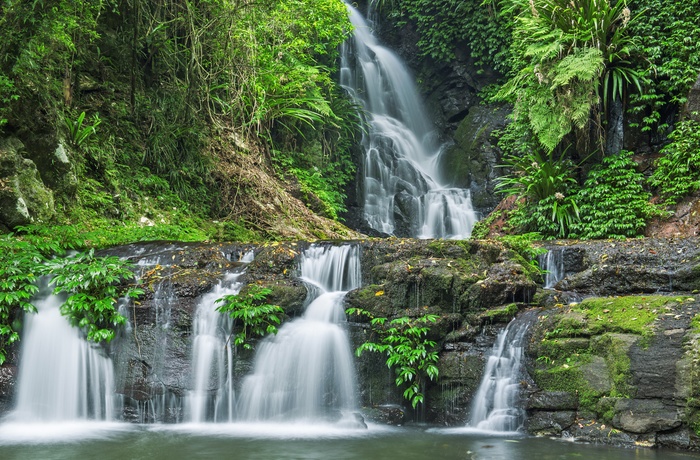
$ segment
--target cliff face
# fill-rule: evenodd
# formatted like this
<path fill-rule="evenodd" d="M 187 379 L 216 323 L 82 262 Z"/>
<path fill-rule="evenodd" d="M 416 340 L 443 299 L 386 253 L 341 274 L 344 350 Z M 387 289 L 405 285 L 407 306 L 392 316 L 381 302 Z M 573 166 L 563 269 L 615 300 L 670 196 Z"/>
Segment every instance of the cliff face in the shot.
<path fill-rule="evenodd" d="M 389 239 L 353 241 L 361 250 L 362 287 L 348 293 L 344 306 L 361 308 L 379 317 L 418 317 L 430 312 L 439 318 L 428 334 L 439 350 L 439 381 L 427 383 L 425 409 L 415 414 L 394 383 L 394 375 L 384 364 L 384 357 L 366 353 L 356 359 L 358 398 L 365 418 L 388 423 L 402 423 L 422 416 L 426 422 L 460 426 L 467 422 L 472 401 L 495 337 L 519 310 L 537 308 L 538 319 L 530 329 L 526 349 L 526 373 L 521 376 L 521 403 L 528 413 L 525 428 L 532 434 L 573 436 L 588 441 L 693 448 L 699 446 L 696 431 L 700 417 L 696 402 L 700 394 L 698 356 L 700 302 L 694 298 L 700 288 L 700 247 L 697 239 L 580 243 L 564 241 L 549 248 L 562 251 L 562 278 L 551 290 L 540 290 L 541 276 L 516 250 L 498 241 L 430 241 Z M 299 279 L 299 256 L 310 243 L 300 242 L 261 245 L 152 243 L 115 248 L 109 251 L 139 262 L 146 296 L 128 308 L 130 326 L 107 349 L 116 366 L 117 390 L 124 403 L 123 420 L 147 422 L 181 422 L 184 399 L 191 386 L 193 323 L 197 302 L 229 272 L 241 269 L 241 255 L 254 250 L 255 258 L 246 267 L 239 280 L 271 288 L 268 301 L 283 307 L 288 321 L 302 314 L 308 290 Z M 16 352 L 0 370 L 0 409 L 9 410 L 18 359 Z M 368 322 L 352 315 L 347 328 L 354 348 L 372 336 Z M 232 368 L 236 387 L 250 370 L 254 351 L 240 350 Z M 217 393 L 216 382 L 212 380 L 208 391 Z"/>

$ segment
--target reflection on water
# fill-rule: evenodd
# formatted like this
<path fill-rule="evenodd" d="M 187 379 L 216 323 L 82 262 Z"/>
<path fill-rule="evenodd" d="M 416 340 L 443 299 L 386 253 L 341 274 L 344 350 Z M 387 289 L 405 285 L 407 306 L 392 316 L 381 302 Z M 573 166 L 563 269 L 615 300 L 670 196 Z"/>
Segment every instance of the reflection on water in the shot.
<path fill-rule="evenodd" d="M 47 430 L 40 425 L 6 425 L 0 425 L 0 443 L 3 460 L 26 459 L 154 459 L 233 458 L 238 459 L 395 459 L 399 460 L 424 459 L 509 460 L 525 459 L 550 460 L 570 459 L 623 460 L 700 459 L 699 454 L 647 449 L 623 449 L 601 446 L 577 444 L 541 438 L 515 437 L 493 437 L 463 430 L 395 428 L 372 425 L 366 430 L 339 429 L 326 426 L 254 424 L 145 425 L 107 424 L 85 436 L 84 426 L 71 434 L 70 429 L 64 429 L 61 434 L 65 442 L 57 442 L 56 437 L 43 439 L 40 435 Z"/>

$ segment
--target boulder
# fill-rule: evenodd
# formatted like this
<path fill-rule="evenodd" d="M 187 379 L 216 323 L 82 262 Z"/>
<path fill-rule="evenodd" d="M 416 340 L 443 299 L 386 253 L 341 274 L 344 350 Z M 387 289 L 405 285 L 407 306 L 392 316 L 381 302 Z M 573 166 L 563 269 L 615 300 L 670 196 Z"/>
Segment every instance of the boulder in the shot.
<path fill-rule="evenodd" d="M 688 95 L 686 107 L 686 113 L 691 117 L 697 120 L 700 120 L 700 75 L 698 75 L 698 78 L 695 83 L 690 90 Z"/>
<path fill-rule="evenodd" d="M 45 222 L 51 219 L 55 213 L 53 192 L 44 185 L 34 162 L 24 157 L 26 151 L 23 144 L 16 138 L 0 140 L 0 223 L 9 228 L 29 224 L 33 222 Z"/>
<path fill-rule="evenodd" d="M 613 419 L 613 425 L 617 428 L 628 432 L 637 433 L 646 433 L 670 430 L 681 426 L 681 418 L 678 409 L 675 407 L 665 405 L 661 400 L 655 399 L 619 399 L 614 407 L 615 415 Z"/>

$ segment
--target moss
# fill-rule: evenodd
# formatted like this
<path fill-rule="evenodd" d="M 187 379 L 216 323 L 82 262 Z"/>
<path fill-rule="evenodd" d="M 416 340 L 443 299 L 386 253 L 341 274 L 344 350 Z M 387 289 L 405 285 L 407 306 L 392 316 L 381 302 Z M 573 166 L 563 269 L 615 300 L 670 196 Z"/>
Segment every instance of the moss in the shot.
<path fill-rule="evenodd" d="M 633 388 L 630 383 L 631 375 L 630 367 L 631 363 L 628 353 L 631 344 L 635 341 L 634 337 L 629 338 L 616 334 L 608 333 L 597 338 L 592 344 L 593 351 L 600 356 L 604 357 L 612 383 L 612 388 L 610 392 L 610 396 L 615 397 L 632 397 Z"/>
<path fill-rule="evenodd" d="M 596 412 L 596 404 L 604 394 L 591 388 L 582 371 L 582 366 L 590 360 L 590 355 L 586 354 L 578 354 L 568 358 L 568 362 L 558 362 L 554 361 L 549 363 L 548 368 L 535 370 L 533 377 L 538 387 L 546 391 L 564 391 L 576 394 L 579 398 L 579 403 L 582 408 Z"/>
<path fill-rule="evenodd" d="M 517 314 L 518 310 L 518 304 L 513 303 L 504 307 L 485 311 L 481 316 L 488 322 L 507 322 L 511 320 Z"/>
<path fill-rule="evenodd" d="M 475 239 L 482 239 L 486 238 L 489 234 L 491 229 L 491 225 L 496 221 L 503 215 L 503 211 L 498 210 L 491 213 L 484 219 L 479 221 L 473 226 L 472 230 L 471 237 Z"/>
<path fill-rule="evenodd" d="M 583 312 L 586 316 L 591 334 L 601 334 L 607 332 L 631 333 L 646 336 L 653 336 L 652 324 L 662 308 L 671 302 L 682 301 L 686 298 L 650 295 L 652 296 L 632 296 L 601 298 L 591 298 L 585 300 L 575 307 L 575 311 Z"/>
<path fill-rule="evenodd" d="M 700 333 L 700 314 L 698 314 L 693 317 L 690 324 L 692 332 L 697 334 Z"/>

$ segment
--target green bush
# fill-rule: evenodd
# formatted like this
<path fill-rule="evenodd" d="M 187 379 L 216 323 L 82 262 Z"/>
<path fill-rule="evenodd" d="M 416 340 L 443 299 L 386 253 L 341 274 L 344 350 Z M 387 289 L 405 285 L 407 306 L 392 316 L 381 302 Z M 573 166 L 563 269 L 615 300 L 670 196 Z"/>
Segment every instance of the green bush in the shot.
<path fill-rule="evenodd" d="M 674 205 L 682 198 L 700 189 L 700 122 L 689 119 L 679 123 L 669 137 L 672 141 L 660 152 L 664 155 L 658 160 L 656 169 L 650 179 L 650 184 L 659 190 L 665 204 Z"/>
<path fill-rule="evenodd" d="M 429 324 L 437 322 L 437 315 L 428 314 L 417 318 L 402 317 L 389 320 L 384 317 L 375 317 L 365 310 L 358 308 L 350 308 L 346 310 L 347 315 L 357 314 L 371 318 L 371 325 L 376 341 L 367 341 L 360 345 L 355 352 L 358 357 L 365 351 L 374 352 L 387 355 L 386 363 L 389 368 L 393 368 L 396 374 L 395 383 L 397 387 L 407 385 L 403 393 L 404 398 L 411 402 L 413 408 L 424 401 L 424 386 L 426 377 L 432 380 L 437 380 L 439 371 L 436 364 L 439 359 L 438 350 L 435 342 L 426 338 L 430 328 Z"/>
<path fill-rule="evenodd" d="M 577 198 L 580 211 L 580 220 L 571 227 L 572 236 L 585 239 L 634 237 L 643 233 L 648 219 L 660 213 L 649 201 L 652 195 L 643 188 L 644 178 L 642 173 L 638 172 L 631 152 L 623 151 L 617 155 L 604 158 L 603 162 L 592 169 L 589 173 L 586 181 Z"/>

